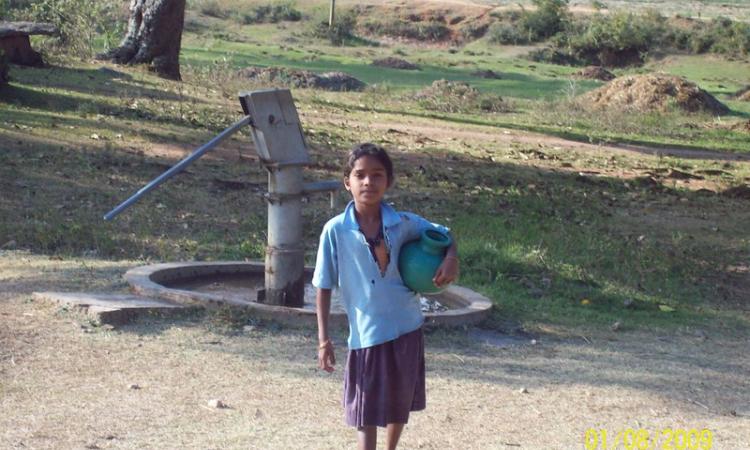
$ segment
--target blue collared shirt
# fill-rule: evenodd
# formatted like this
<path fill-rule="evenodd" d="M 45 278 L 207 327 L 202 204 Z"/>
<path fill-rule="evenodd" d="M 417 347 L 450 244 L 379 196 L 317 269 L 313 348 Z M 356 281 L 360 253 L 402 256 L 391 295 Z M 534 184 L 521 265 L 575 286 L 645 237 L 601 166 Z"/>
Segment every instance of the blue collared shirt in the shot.
<path fill-rule="evenodd" d="M 403 244 L 420 237 L 422 231 L 432 228 L 448 232 L 446 227 L 432 223 L 413 213 L 397 212 L 387 204 L 381 202 L 381 214 L 385 241 L 390 257 L 386 271 L 382 275 L 356 219 L 354 201 L 347 205 L 344 212 L 328 221 L 322 231 L 312 283 L 316 288 L 327 289 L 338 288 L 342 304 L 347 314 L 350 331 L 348 345 L 350 349 L 366 348 L 395 339 L 420 327 L 424 321 L 418 295 L 403 284 L 398 268 L 399 251 Z"/>

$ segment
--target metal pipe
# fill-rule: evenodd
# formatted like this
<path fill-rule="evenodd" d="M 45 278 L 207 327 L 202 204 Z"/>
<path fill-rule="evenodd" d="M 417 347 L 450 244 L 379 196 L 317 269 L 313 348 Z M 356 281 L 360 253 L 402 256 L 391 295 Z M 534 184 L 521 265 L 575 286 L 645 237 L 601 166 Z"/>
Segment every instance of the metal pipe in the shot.
<path fill-rule="evenodd" d="M 303 194 L 310 194 L 320 192 L 335 191 L 340 190 L 343 186 L 343 181 L 320 181 L 318 182 L 313 182 L 305 183 L 302 190 Z"/>
<path fill-rule="evenodd" d="M 142 188 L 129 198 L 104 216 L 104 220 L 110 221 L 119 214 L 137 201 L 143 196 L 167 180 L 180 172 L 201 156 L 215 147 L 220 143 L 243 127 L 252 123 L 252 118 L 247 115 L 220 133 L 208 142 L 199 148 L 155 179 Z"/>
<path fill-rule="evenodd" d="M 299 166 L 289 166 L 281 168 L 269 170 L 269 196 L 278 200 L 268 202 L 268 243 L 265 262 L 265 287 L 263 303 L 293 307 L 304 307 L 304 249 L 302 245 L 302 228 L 301 199 L 303 187 L 303 168 Z"/>

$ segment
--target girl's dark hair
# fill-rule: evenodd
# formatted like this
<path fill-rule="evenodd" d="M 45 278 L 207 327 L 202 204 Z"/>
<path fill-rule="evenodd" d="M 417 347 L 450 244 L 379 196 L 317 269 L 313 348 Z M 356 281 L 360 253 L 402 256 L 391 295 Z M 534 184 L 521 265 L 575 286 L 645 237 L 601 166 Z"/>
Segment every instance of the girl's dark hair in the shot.
<path fill-rule="evenodd" d="M 344 169 L 344 177 L 348 178 L 355 165 L 356 160 L 364 156 L 370 156 L 378 160 L 385 167 L 389 185 L 393 182 L 394 178 L 393 165 L 391 160 L 385 149 L 382 147 L 372 143 L 363 143 L 355 146 L 350 152 L 348 156 L 346 165 Z"/>

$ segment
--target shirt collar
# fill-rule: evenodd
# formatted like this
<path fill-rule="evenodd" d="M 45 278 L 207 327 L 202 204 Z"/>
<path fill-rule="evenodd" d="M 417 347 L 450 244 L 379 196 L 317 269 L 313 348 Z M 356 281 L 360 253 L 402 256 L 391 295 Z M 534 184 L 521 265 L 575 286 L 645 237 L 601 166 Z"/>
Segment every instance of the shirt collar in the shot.
<path fill-rule="evenodd" d="M 391 206 L 381 201 L 381 216 L 384 227 L 389 227 L 397 224 L 401 222 L 401 217 Z M 348 204 L 344 212 L 344 223 L 348 228 L 357 230 L 359 229 L 359 225 L 356 219 L 354 202 L 352 199 Z"/>

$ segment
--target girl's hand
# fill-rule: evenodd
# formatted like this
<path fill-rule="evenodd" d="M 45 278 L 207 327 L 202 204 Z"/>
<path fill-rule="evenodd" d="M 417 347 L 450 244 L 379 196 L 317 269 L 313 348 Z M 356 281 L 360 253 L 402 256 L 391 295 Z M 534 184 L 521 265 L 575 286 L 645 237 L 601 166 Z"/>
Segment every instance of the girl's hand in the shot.
<path fill-rule="evenodd" d="M 334 371 L 335 359 L 333 345 L 330 340 L 319 346 L 318 354 L 319 368 L 324 370 L 330 373 Z"/>
<path fill-rule="evenodd" d="M 458 260 L 455 256 L 446 256 L 441 264 L 438 268 L 432 281 L 438 287 L 442 287 L 453 282 L 457 279 L 459 273 Z"/>

